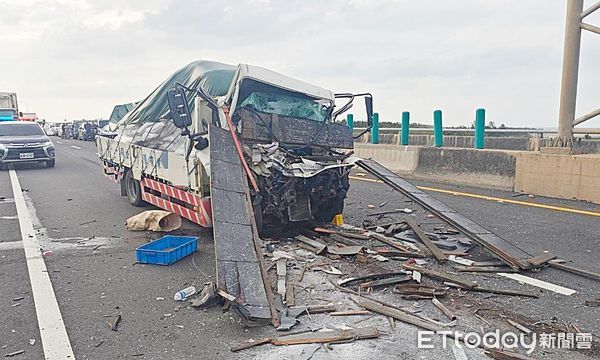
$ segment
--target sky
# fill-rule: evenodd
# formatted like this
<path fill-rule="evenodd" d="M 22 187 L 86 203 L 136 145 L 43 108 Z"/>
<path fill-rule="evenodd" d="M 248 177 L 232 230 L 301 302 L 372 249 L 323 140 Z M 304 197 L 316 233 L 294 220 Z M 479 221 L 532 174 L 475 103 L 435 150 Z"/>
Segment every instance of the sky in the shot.
<path fill-rule="evenodd" d="M 476 108 L 485 107 L 488 121 L 509 126 L 553 127 L 557 125 L 566 4 L 565 0 L 286 0 L 238 0 L 234 1 L 190 0 L 0 0 L 0 41 L 3 50 L 0 59 L 0 91 L 17 91 L 22 111 L 34 112 L 50 121 L 107 118 L 114 105 L 142 99 L 178 68 L 198 59 L 214 60 L 232 64 L 245 63 L 262 66 L 337 92 L 371 92 L 381 121 L 400 121 L 402 111 L 410 111 L 412 121 L 431 124 L 433 110 L 442 109 L 445 126 L 470 125 Z M 584 31 L 582 38 L 577 114 L 582 114 L 600 107 L 600 36 Z M 598 11 L 585 20 L 600 27 L 600 15 Z M 364 118 L 362 106 L 354 106 L 355 120 Z M 592 119 L 585 127 L 595 126 Z"/>

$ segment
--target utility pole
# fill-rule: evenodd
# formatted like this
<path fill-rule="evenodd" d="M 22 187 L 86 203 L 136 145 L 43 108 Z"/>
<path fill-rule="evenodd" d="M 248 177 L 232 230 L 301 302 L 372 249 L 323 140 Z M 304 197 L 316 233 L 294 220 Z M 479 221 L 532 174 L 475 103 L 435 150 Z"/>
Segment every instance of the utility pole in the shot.
<path fill-rule="evenodd" d="M 583 12 L 584 0 L 567 0 L 567 4 L 563 60 L 559 116 L 558 135 L 554 146 L 571 148 L 573 144 L 573 130 L 574 126 L 600 115 L 600 109 L 596 109 L 575 119 L 580 50 L 582 29 L 598 34 L 600 34 L 600 28 L 596 26 L 584 22 L 584 18 L 591 14 L 600 8 L 600 1 L 598 1 Z"/>
<path fill-rule="evenodd" d="M 581 28 L 580 24 L 584 1 L 582 0 L 567 0 L 567 6 L 564 45 L 561 88 L 559 117 L 558 136 L 556 146 L 571 147 L 573 139 L 573 124 L 575 117 L 577 90 L 581 37 Z"/>

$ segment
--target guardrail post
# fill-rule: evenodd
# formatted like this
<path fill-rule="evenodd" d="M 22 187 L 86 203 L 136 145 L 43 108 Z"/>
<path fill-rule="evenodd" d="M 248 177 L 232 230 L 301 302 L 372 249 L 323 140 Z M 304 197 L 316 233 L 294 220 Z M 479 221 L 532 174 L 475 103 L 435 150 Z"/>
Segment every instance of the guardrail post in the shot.
<path fill-rule="evenodd" d="M 347 125 L 352 132 L 354 129 L 354 127 L 353 114 L 348 114 L 347 117 Z"/>
<path fill-rule="evenodd" d="M 434 122 L 434 135 L 435 147 L 442 147 L 443 145 L 443 136 L 442 115 L 442 111 L 440 110 L 436 110 L 433 112 Z"/>
<path fill-rule="evenodd" d="M 403 112 L 402 114 L 401 135 L 401 145 L 408 145 L 409 141 L 409 136 L 410 116 L 409 112 Z"/>
<path fill-rule="evenodd" d="M 485 109 L 480 108 L 476 110 L 475 129 L 475 136 L 474 147 L 477 149 L 483 149 L 484 147 L 485 124 Z"/>
<path fill-rule="evenodd" d="M 379 142 L 379 117 L 378 113 L 373 113 L 372 118 L 372 144 L 378 144 Z"/>

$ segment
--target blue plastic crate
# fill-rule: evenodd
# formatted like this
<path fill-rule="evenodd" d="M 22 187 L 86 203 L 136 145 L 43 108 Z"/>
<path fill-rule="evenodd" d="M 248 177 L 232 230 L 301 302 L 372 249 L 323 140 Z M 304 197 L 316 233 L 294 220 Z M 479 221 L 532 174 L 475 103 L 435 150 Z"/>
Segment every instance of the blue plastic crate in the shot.
<path fill-rule="evenodd" d="M 139 247 L 136 250 L 136 258 L 138 263 L 165 265 L 169 265 L 197 251 L 198 239 L 197 237 L 180 236 L 174 236 L 168 235 Z"/>

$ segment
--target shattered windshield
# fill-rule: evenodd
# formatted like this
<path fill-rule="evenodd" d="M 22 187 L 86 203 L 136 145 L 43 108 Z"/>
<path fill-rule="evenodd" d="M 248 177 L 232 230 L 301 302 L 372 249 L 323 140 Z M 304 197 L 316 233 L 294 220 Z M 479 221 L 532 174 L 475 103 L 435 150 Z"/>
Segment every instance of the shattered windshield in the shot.
<path fill-rule="evenodd" d="M 301 95 L 276 94 L 261 92 L 253 92 L 241 103 L 240 107 L 250 106 L 255 110 L 260 112 L 276 114 L 283 116 L 298 118 L 302 118 L 321 122 L 327 117 L 328 101 L 314 99 Z"/>

